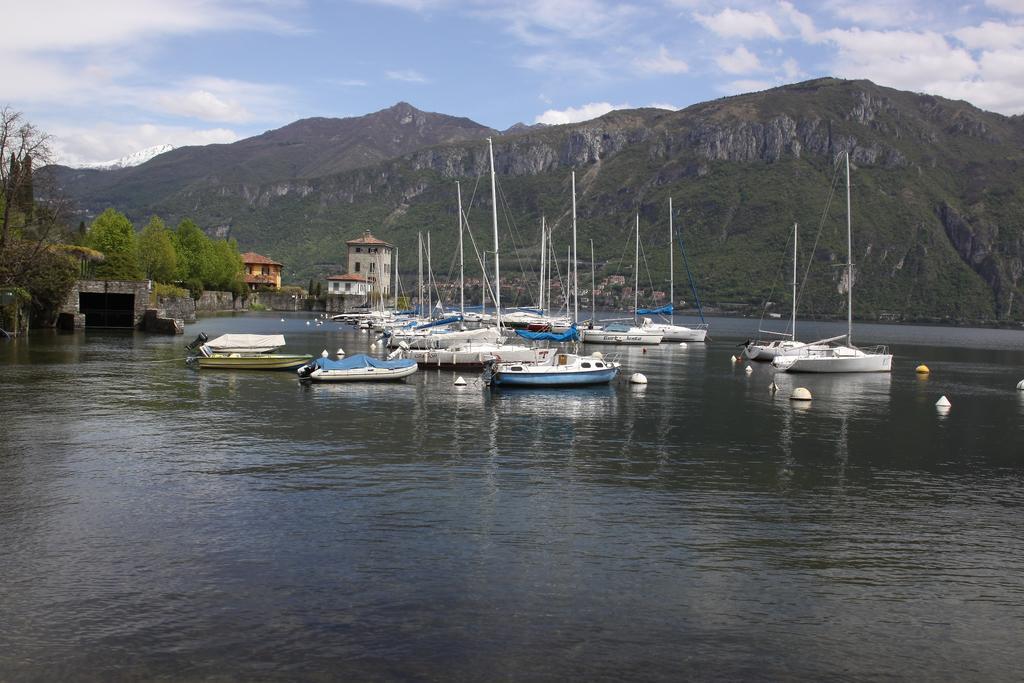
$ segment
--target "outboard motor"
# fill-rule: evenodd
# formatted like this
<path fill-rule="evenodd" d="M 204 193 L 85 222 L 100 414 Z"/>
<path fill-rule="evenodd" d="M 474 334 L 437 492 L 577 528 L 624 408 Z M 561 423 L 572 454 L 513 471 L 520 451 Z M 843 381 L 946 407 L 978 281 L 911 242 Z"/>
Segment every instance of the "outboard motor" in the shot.
<path fill-rule="evenodd" d="M 317 362 L 318 361 L 314 360 L 300 367 L 296 371 L 300 379 L 304 379 L 308 378 L 311 374 L 318 366 Z"/>
<path fill-rule="evenodd" d="M 195 349 L 204 344 L 208 341 L 208 337 L 204 332 L 200 332 L 196 339 L 194 340 L 185 347 L 187 351 L 191 352 L 197 350 Z"/>

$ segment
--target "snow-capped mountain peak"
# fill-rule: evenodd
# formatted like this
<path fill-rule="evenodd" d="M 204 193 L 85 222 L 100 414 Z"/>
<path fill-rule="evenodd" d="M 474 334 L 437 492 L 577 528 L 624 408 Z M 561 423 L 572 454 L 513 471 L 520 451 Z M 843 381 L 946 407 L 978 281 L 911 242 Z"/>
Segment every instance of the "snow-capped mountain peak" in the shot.
<path fill-rule="evenodd" d="M 137 151 L 113 161 L 88 163 L 80 165 L 79 168 L 84 168 L 102 170 L 110 170 L 135 166 L 142 164 L 160 154 L 173 150 L 173 146 L 169 144 L 162 144 Z"/>

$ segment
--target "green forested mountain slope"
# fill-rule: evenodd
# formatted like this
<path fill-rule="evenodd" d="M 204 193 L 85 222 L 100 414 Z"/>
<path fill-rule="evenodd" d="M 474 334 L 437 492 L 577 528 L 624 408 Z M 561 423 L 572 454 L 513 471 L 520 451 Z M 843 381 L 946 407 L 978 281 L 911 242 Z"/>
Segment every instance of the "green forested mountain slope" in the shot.
<path fill-rule="evenodd" d="M 667 266 L 667 203 L 671 195 L 692 267 L 706 302 L 757 304 L 782 285 L 792 222 L 801 224 L 801 273 L 812 262 L 800 311 L 807 315 L 843 315 L 844 295 L 841 264 L 845 259 L 845 201 L 841 181 L 823 222 L 837 155 L 848 149 L 853 167 L 854 260 L 857 265 L 856 315 L 871 318 L 888 312 L 910 319 L 1019 320 L 1024 250 L 1024 120 L 981 111 L 966 103 L 879 87 L 869 82 L 823 79 L 696 105 L 677 112 L 648 109 L 617 111 L 588 122 L 508 133 L 494 138 L 501 199 L 504 273 L 536 268 L 541 214 L 555 227 L 556 252 L 563 260 L 569 235 L 569 171 L 577 171 L 581 272 L 589 271 L 589 240 L 593 238 L 600 272 L 632 275 L 631 238 L 635 213 L 639 212 L 646 262 L 640 281 L 664 290 Z M 403 271 L 415 272 L 416 231 L 431 231 L 435 270 L 446 274 L 456 238 L 455 180 L 461 181 L 475 237 L 489 245 L 490 217 L 485 128 L 465 123 L 458 141 L 435 141 L 423 134 L 424 145 L 383 159 L 369 153 L 341 168 L 320 157 L 298 172 L 268 154 L 261 172 L 244 173 L 222 160 L 216 173 L 181 162 L 176 170 L 191 180 L 169 182 L 160 157 L 135 169 L 130 181 L 101 191 L 65 172 L 64 187 L 89 212 L 114 205 L 138 221 L 155 212 L 170 222 L 189 215 L 215 235 L 236 237 L 242 247 L 267 254 L 286 264 L 286 279 L 301 283 L 311 277 L 341 270 L 347 240 L 367 229 L 401 247 Z M 379 133 L 364 136 L 365 149 L 377 148 L 388 135 Z"/>

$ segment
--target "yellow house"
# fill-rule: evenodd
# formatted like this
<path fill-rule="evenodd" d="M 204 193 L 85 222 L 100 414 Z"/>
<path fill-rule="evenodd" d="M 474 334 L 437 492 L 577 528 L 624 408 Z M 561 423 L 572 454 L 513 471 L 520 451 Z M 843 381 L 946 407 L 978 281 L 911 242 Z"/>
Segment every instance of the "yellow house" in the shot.
<path fill-rule="evenodd" d="M 252 252 L 240 254 L 244 264 L 245 280 L 249 290 L 255 290 L 260 287 L 268 287 L 281 288 L 281 278 L 282 264 L 262 255 Z"/>

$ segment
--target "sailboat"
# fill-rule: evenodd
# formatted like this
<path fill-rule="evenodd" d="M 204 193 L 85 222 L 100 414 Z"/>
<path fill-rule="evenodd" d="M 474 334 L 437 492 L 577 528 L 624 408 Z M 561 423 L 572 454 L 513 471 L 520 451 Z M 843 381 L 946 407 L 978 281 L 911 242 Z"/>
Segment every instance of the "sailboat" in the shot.
<path fill-rule="evenodd" d="M 524 363 L 539 363 L 547 360 L 552 353 L 552 349 L 530 347 L 522 344 L 506 343 L 502 330 L 506 317 L 500 310 L 500 263 L 497 224 L 496 193 L 494 181 L 493 154 L 493 143 L 488 139 L 491 162 L 491 169 L 494 234 L 495 301 L 496 307 L 497 327 L 463 331 L 454 334 L 472 334 L 480 336 L 442 347 L 429 347 L 424 350 L 411 351 L 410 355 L 421 366 L 448 369 L 481 370 L 488 362 L 497 361 Z M 460 260 L 460 312 L 465 310 L 461 292 L 464 278 L 462 243 L 462 224 L 461 191 L 459 189 L 459 238 Z"/>
<path fill-rule="evenodd" d="M 535 388 L 591 386 L 610 383 L 619 373 L 620 365 L 617 361 L 606 360 L 598 353 L 588 356 L 571 353 L 551 353 L 545 360 L 535 363 L 512 362 L 495 360 L 487 364 L 484 369 L 483 380 L 490 387 L 531 387 Z M 572 178 L 573 212 L 573 242 L 570 278 L 572 285 L 574 320 L 578 320 L 578 279 L 576 251 L 575 173 Z M 561 341 L 575 340 L 578 336 L 574 322 Z M 542 335 L 551 335 L 552 340 L 557 334 L 552 332 L 532 333 L 519 331 L 519 335 L 528 335 L 535 339 Z M 497 257 L 497 218 L 494 214 L 496 255 Z M 494 192 L 493 165 L 493 151 L 491 151 L 492 193 Z"/>
<path fill-rule="evenodd" d="M 641 328 L 656 331 L 660 331 L 663 335 L 662 341 L 681 342 L 703 342 L 706 338 L 708 325 L 703 323 L 694 327 L 689 327 L 675 324 L 674 303 L 674 237 L 672 199 L 669 197 L 669 229 L 670 283 L 670 304 L 654 309 L 636 309 L 636 315 L 643 315 L 655 314 L 662 315 L 667 314 L 671 315 L 671 323 L 655 323 L 649 318 L 644 318 Z"/>
<path fill-rule="evenodd" d="M 743 355 L 750 360 L 755 361 L 771 362 L 778 356 L 793 352 L 798 353 L 810 345 L 796 341 L 797 273 L 797 251 L 798 225 L 794 222 L 793 229 L 793 267 L 791 324 L 788 332 L 774 332 L 766 330 L 759 330 L 760 334 L 777 335 L 778 339 L 766 340 L 748 341 L 744 343 Z"/>
<path fill-rule="evenodd" d="M 635 317 L 633 324 L 622 322 L 610 322 L 601 326 L 585 328 L 582 332 L 583 341 L 587 343 L 598 343 L 624 345 L 656 345 L 661 343 L 664 333 L 660 330 L 635 325 Z M 634 276 L 634 311 L 637 311 L 638 300 L 639 248 L 639 216 L 637 213 L 636 222 L 636 240 Z"/>
<path fill-rule="evenodd" d="M 789 372 L 843 373 L 862 372 L 890 372 L 893 357 L 883 345 L 869 349 L 862 349 L 853 345 L 852 332 L 853 266 L 852 261 L 852 221 L 849 160 L 849 153 L 845 152 L 848 255 L 846 267 L 848 288 L 847 315 L 848 330 L 846 334 L 823 340 L 789 351 L 784 355 L 777 355 L 772 362 L 773 367 Z M 846 340 L 845 344 L 835 344 L 842 339 Z"/>

